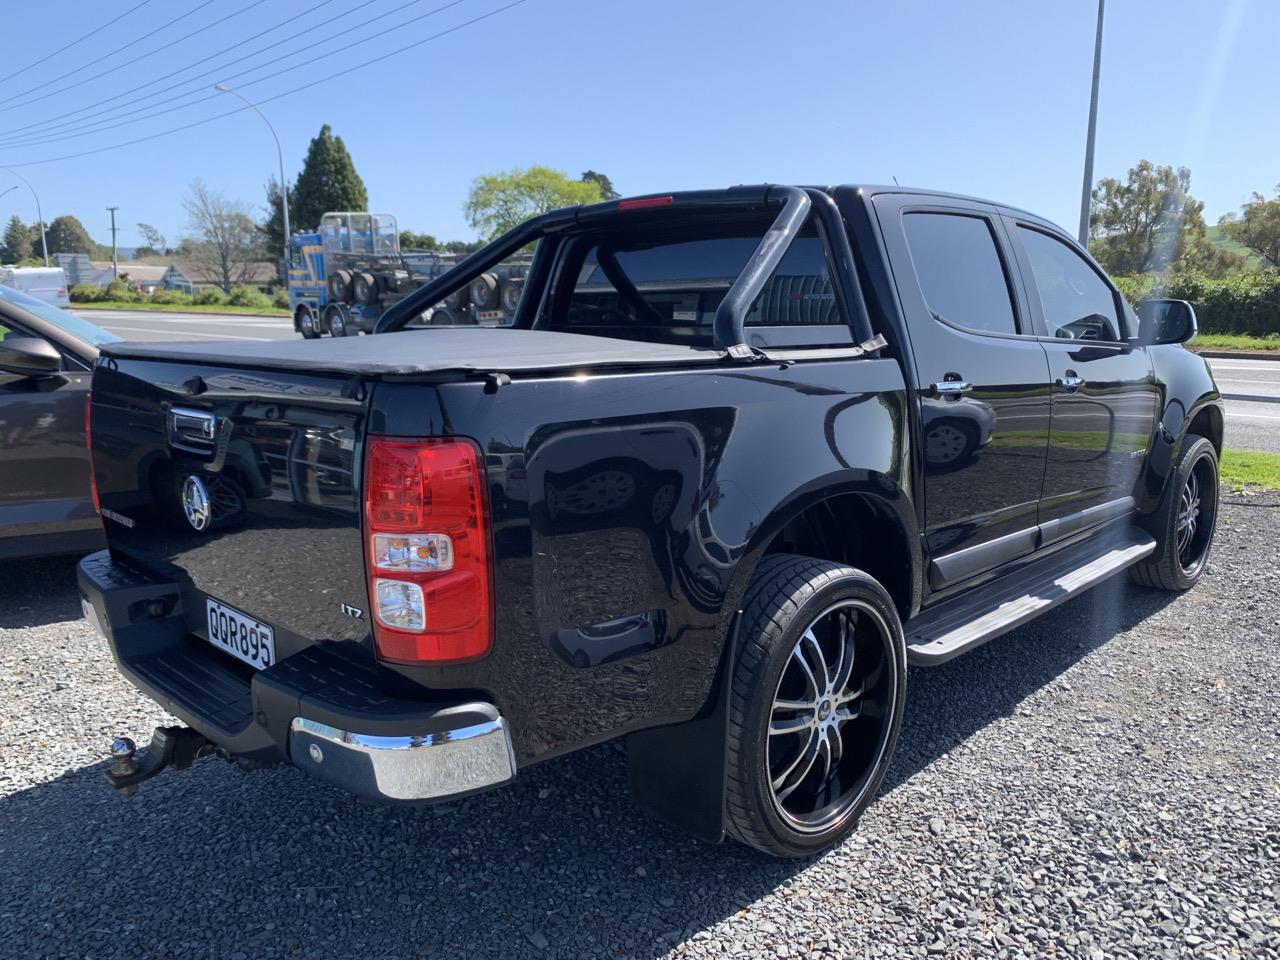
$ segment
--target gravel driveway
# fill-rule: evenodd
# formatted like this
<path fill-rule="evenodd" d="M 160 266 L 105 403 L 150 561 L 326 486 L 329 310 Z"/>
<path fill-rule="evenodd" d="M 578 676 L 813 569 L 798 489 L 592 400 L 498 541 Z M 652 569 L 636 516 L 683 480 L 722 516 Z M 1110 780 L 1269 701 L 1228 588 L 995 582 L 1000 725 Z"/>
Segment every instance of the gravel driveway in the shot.
<path fill-rule="evenodd" d="M 0 956 L 268 958 L 830 956 L 1280 957 L 1280 638 L 1280 501 L 1255 496 L 1226 504 L 1208 576 L 1197 590 L 1176 600 L 1114 581 L 948 666 L 911 673 L 907 719 L 887 785 L 849 842 L 816 862 L 781 864 L 729 843 L 715 848 L 689 840 L 647 817 L 629 797 L 624 756 L 610 745 L 529 770 L 511 787 L 433 810 L 366 807 L 289 769 L 246 776 L 215 760 L 147 784 L 133 801 L 118 800 L 101 782 L 106 745 L 116 731 L 142 736 L 165 717 L 116 675 L 104 644 L 80 618 L 69 561 L 0 565 Z"/>

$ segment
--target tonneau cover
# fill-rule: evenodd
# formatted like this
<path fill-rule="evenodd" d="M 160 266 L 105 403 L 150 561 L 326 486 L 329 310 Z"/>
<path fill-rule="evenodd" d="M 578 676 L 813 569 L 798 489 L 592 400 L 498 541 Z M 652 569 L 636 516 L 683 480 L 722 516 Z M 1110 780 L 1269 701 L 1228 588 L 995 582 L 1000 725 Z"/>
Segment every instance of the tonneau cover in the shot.
<path fill-rule="evenodd" d="M 718 362 L 726 356 L 722 350 L 653 343 L 548 331 L 481 327 L 438 327 L 367 336 L 308 340 L 173 342 L 113 342 L 100 348 L 103 356 L 125 359 L 164 360 L 274 370 L 291 370 L 377 377 L 414 377 L 435 374 L 523 373 L 554 370 Z"/>

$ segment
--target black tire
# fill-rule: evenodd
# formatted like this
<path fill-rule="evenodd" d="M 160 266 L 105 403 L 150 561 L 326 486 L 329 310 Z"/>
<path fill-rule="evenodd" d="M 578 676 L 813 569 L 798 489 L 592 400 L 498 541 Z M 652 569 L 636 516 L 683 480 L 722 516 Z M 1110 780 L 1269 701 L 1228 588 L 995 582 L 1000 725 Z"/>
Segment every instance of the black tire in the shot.
<path fill-rule="evenodd" d="M 902 721 L 906 680 L 906 653 L 902 628 L 892 598 L 876 580 L 856 568 L 812 558 L 779 554 L 762 559 L 745 594 L 732 684 L 726 761 L 728 830 L 737 840 L 775 857 L 808 857 L 829 848 L 852 831 L 884 779 Z M 827 661 L 842 649 L 853 654 L 848 663 L 837 659 L 835 670 Z M 815 638 L 816 648 L 803 639 L 808 634 Z M 789 706 L 812 699 L 812 706 Z M 813 696 L 793 692 L 813 688 Z"/>
<path fill-rule="evenodd" d="M 503 283 L 501 288 L 500 299 L 503 310 L 509 313 L 514 313 L 518 305 L 523 288 L 523 282 L 508 280 Z"/>
<path fill-rule="evenodd" d="M 348 319 L 343 308 L 337 304 L 330 304 L 325 309 L 324 318 L 326 327 L 330 335 L 334 337 L 343 337 L 349 335 L 349 329 Z"/>
<path fill-rule="evenodd" d="M 379 287 L 377 279 L 372 274 L 365 272 L 355 273 L 352 282 L 352 293 L 355 300 L 360 303 L 370 306 L 376 305 L 379 297 Z"/>
<path fill-rule="evenodd" d="M 329 296 L 332 301 L 339 302 L 347 300 L 351 285 L 352 276 L 349 270 L 338 270 L 329 276 L 327 281 Z"/>
<path fill-rule="evenodd" d="M 471 301 L 477 310 L 491 310 L 496 308 L 499 302 L 498 281 L 496 276 L 491 273 L 485 273 L 473 280 L 469 286 Z"/>
<path fill-rule="evenodd" d="M 296 327 L 304 339 L 315 339 L 321 335 L 316 317 L 309 307 L 303 305 L 298 308 L 296 315 Z"/>
<path fill-rule="evenodd" d="M 429 325 L 448 326 L 456 325 L 458 322 L 457 316 L 449 308 L 437 306 L 434 310 L 429 320 L 427 321 Z"/>
<path fill-rule="evenodd" d="M 1156 551 L 1143 561 L 1129 568 L 1132 579 L 1143 586 L 1170 591 L 1185 591 L 1194 586 L 1202 574 L 1212 545 L 1218 509 L 1218 460 L 1216 450 L 1209 439 L 1188 433 L 1158 509 L 1143 524 L 1157 540 Z M 1190 516 L 1190 531 L 1185 547 L 1181 538 L 1186 529 L 1183 522 Z"/>

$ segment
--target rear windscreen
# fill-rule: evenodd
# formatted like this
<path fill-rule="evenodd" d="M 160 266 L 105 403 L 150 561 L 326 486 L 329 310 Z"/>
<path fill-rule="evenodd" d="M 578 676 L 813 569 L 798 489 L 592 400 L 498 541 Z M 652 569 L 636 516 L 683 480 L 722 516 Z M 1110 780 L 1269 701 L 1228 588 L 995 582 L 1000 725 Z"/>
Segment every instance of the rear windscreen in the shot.
<path fill-rule="evenodd" d="M 770 222 L 732 222 L 657 232 L 618 231 L 594 237 L 584 237 L 570 245 L 561 263 L 559 291 L 548 326 L 565 331 L 654 341 L 711 345 L 715 313 L 728 290 L 750 260 Z M 815 343 L 850 342 L 838 328 L 849 329 L 837 303 L 828 268 L 824 245 L 811 224 L 794 241 L 745 318 L 747 328 L 819 328 L 812 338 Z M 786 339 L 796 343 L 796 331 Z"/>

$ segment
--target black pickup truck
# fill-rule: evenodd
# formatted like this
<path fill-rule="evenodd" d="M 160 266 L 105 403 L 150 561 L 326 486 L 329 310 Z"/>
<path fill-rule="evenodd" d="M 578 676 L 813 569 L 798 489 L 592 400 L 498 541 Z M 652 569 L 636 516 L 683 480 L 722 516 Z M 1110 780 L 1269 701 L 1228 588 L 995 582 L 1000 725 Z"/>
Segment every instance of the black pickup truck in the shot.
<path fill-rule="evenodd" d="M 373 337 L 270 343 L 106 343 L 94 374 L 90 417 L 94 478 L 110 547 L 79 564 L 81 597 L 127 678 L 187 725 L 157 729 L 146 752 L 118 739 L 108 780 L 123 793 L 160 771 L 213 753 L 248 767 L 285 763 L 368 799 L 423 803 L 509 782 L 521 767 L 625 736 L 635 795 L 653 811 L 702 838 L 731 837 L 778 856 L 807 856 L 849 832 L 884 777 L 902 718 L 908 665 L 939 665 L 1127 569 L 1146 587 L 1184 591 L 1201 576 L 1214 531 L 1223 406 L 1207 365 L 1180 345 L 1195 334 L 1194 313 L 1181 301 L 1145 301 L 1135 313 L 1081 247 L 1049 221 L 996 203 L 903 188 L 759 186 L 636 198 L 552 212 L 515 229 L 385 312 Z M 512 328 L 402 328 L 514 251 L 535 249 Z"/>

